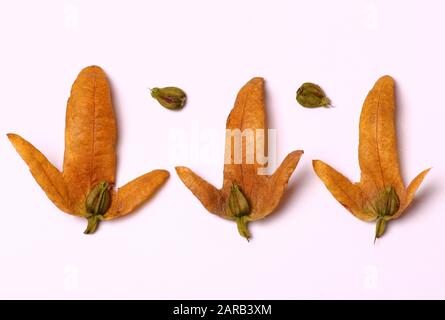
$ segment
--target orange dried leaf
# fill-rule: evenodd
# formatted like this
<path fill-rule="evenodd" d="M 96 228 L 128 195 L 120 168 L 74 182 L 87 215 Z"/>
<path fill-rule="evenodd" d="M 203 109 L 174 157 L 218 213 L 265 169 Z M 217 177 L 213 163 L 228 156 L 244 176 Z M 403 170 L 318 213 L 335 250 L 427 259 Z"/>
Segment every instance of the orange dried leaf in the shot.
<path fill-rule="evenodd" d="M 253 220 L 258 220 L 264 218 L 276 209 L 283 195 L 289 180 L 303 154 L 303 150 L 297 150 L 288 154 L 281 164 L 271 176 L 258 176 L 255 185 L 262 187 L 257 188 L 257 194 L 253 191 L 255 199 L 256 208 L 252 209 L 251 218 Z"/>
<path fill-rule="evenodd" d="M 362 209 L 366 202 L 366 198 L 359 186 L 350 182 L 346 177 L 322 161 L 318 160 L 314 160 L 313 163 L 314 170 L 335 198 L 347 209 L 355 216 L 360 219 L 366 221 L 371 221 L 376 219 L 377 215 L 370 212 L 364 212 Z"/>
<path fill-rule="evenodd" d="M 260 78 L 252 78 L 238 93 L 235 104 L 227 119 L 226 129 L 226 139 L 223 187 L 219 190 L 210 184 L 186 167 L 177 167 L 176 170 L 178 175 L 183 182 L 200 201 L 208 211 L 221 217 L 236 221 L 241 235 L 249 239 L 250 235 L 246 227 L 247 222 L 261 219 L 272 213 L 277 206 L 284 192 L 286 186 L 291 175 L 304 151 L 295 151 L 289 154 L 274 174 L 270 176 L 263 174 L 260 169 L 265 169 L 265 163 L 260 162 L 259 155 L 263 155 L 266 148 L 267 134 L 264 95 L 264 80 Z M 234 186 L 241 191 L 249 205 L 249 213 L 247 217 L 234 214 L 229 208 L 229 202 L 233 194 Z"/>
<path fill-rule="evenodd" d="M 360 119 L 359 156 L 359 161 L 361 172 L 361 178 L 359 183 L 353 184 L 345 177 L 321 161 L 313 161 L 315 171 L 335 198 L 357 217 L 362 220 L 369 221 L 377 219 L 382 223 L 399 217 L 413 199 L 415 192 L 430 169 L 424 171 L 416 177 L 406 190 L 400 171 L 395 124 L 395 105 L 394 80 L 389 76 L 384 76 L 379 79 L 369 93 L 364 103 Z M 382 235 L 384 228 L 377 228 L 376 238 Z"/>
<path fill-rule="evenodd" d="M 71 89 L 71 95 L 67 103 L 65 137 L 65 147 L 63 173 L 65 180 L 71 187 L 70 193 L 80 200 L 93 186 L 102 181 L 106 181 L 113 186 L 115 182 L 116 160 L 116 146 L 117 134 L 115 118 L 108 81 L 102 69 L 96 66 L 91 66 L 80 72 Z"/>
<path fill-rule="evenodd" d="M 166 181 L 169 177 L 169 172 L 165 170 L 155 170 L 145 174 L 133 180 L 117 190 L 113 195 L 113 203 L 111 208 L 104 217 L 106 221 L 109 220 L 124 216 L 130 213 L 136 209 L 151 197 Z"/>
<path fill-rule="evenodd" d="M 59 170 L 52 165 L 43 154 L 27 141 L 18 135 L 16 134 L 8 134 L 7 136 L 19 154 L 28 166 L 31 173 L 37 182 L 45 192 L 49 199 L 61 210 L 67 213 L 75 214 L 70 196 L 62 175 Z"/>
<path fill-rule="evenodd" d="M 400 171 L 398 156 L 394 115 L 395 111 L 394 80 L 388 76 L 384 76 L 379 79 L 369 93 L 364 103 L 360 118 L 359 153 L 359 161 L 362 174 L 360 184 L 367 194 L 371 195 L 376 193 L 387 186 L 393 186 L 400 197 L 404 192 L 404 186 Z"/>
<path fill-rule="evenodd" d="M 414 178 L 408 186 L 406 192 L 406 200 L 404 204 L 404 207 L 397 213 L 396 214 L 394 218 L 396 218 L 401 215 L 404 210 L 408 207 L 414 198 L 415 193 L 420 186 L 427 174 L 430 170 L 430 168 L 423 171 Z"/>
<path fill-rule="evenodd" d="M 113 219 L 130 213 L 148 199 L 165 182 L 169 175 L 166 170 L 155 170 L 136 179 L 121 188 L 116 192 L 103 188 L 100 194 L 90 195 L 98 190 L 98 185 L 113 186 L 115 182 L 116 160 L 116 143 L 117 137 L 116 122 L 112 104 L 109 83 L 103 70 L 96 66 L 90 66 L 81 71 L 72 87 L 71 94 L 67 104 L 65 138 L 65 148 L 63 172 L 59 172 L 34 146 L 17 135 L 9 133 L 8 138 L 29 167 L 35 179 L 58 208 L 67 213 L 88 218 L 87 234 L 95 231 L 99 221 Z M 100 202 L 110 199 L 107 192 L 111 192 L 111 207 Z M 94 212 L 95 207 L 100 213 Z M 87 197 L 91 198 L 88 204 Z M 95 203 L 102 204 L 96 207 Z"/>
<path fill-rule="evenodd" d="M 176 171 L 181 180 L 200 201 L 206 209 L 210 212 L 221 216 L 225 218 L 228 218 L 224 209 L 224 200 L 220 191 L 212 185 L 200 177 L 190 169 L 186 167 L 175 167 Z"/>

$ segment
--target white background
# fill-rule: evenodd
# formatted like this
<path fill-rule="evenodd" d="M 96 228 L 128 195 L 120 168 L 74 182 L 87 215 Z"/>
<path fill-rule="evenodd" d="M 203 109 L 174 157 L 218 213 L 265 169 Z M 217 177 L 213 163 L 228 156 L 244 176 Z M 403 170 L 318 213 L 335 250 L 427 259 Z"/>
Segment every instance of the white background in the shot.
<path fill-rule="evenodd" d="M 445 210 L 443 192 L 445 154 L 443 145 L 445 48 L 443 41 L 445 3 L 441 1 L 234 1 L 2 1 L 0 5 L 0 134 L 0 196 L 0 298 L 182 298 L 199 299 L 394 298 L 445 298 Z M 110 78 L 119 125 L 118 185 L 158 167 L 169 170 L 172 176 L 162 190 L 142 209 L 124 219 L 103 223 L 95 235 L 84 236 L 85 220 L 63 214 L 48 200 L 6 138 L 6 132 L 16 132 L 28 139 L 60 168 L 63 160 L 65 107 L 72 82 L 83 67 L 93 64 L 102 66 Z M 234 224 L 209 214 L 176 176 L 174 165 L 187 165 L 217 186 L 221 185 L 225 122 L 239 88 L 254 75 L 266 78 L 269 127 L 277 129 L 279 162 L 292 150 L 304 149 L 305 153 L 290 182 L 289 189 L 275 215 L 251 225 L 252 241 L 248 243 L 238 235 Z M 401 219 L 391 223 L 384 237 L 373 246 L 374 225 L 358 221 L 335 200 L 312 171 L 311 159 L 324 159 L 353 180 L 359 177 L 357 154 L 359 116 L 363 100 L 375 81 L 384 74 L 391 74 L 397 82 L 399 147 L 405 184 L 424 168 L 433 167 L 420 190 L 416 201 Z M 305 80 L 319 83 L 331 98 L 336 108 L 311 110 L 300 107 L 295 100 L 295 90 Z M 190 98 L 184 111 L 174 113 L 157 105 L 149 96 L 148 87 L 172 85 L 182 87 Z M 179 155 L 177 142 L 171 139 L 180 131 L 184 139 Z"/>

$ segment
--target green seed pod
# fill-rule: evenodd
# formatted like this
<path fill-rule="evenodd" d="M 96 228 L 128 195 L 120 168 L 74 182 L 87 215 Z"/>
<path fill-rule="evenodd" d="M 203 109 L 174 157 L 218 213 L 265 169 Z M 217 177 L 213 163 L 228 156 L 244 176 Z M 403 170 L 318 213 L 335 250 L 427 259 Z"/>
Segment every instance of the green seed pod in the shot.
<path fill-rule="evenodd" d="M 111 204 L 111 199 L 109 189 L 109 184 L 104 181 L 96 185 L 92 190 L 87 197 L 86 202 L 86 210 L 88 214 L 93 215 L 104 215 L 108 210 Z"/>
<path fill-rule="evenodd" d="M 175 87 L 167 87 L 163 88 L 155 88 L 151 89 L 151 96 L 157 100 L 160 104 L 166 108 L 173 110 L 177 110 L 183 108 L 186 102 L 186 93 L 179 88 Z"/>
<path fill-rule="evenodd" d="M 241 217 L 246 216 L 250 214 L 250 208 L 247 200 L 236 183 L 233 183 L 229 199 L 229 209 L 233 217 Z"/>
<path fill-rule="evenodd" d="M 388 219 L 395 214 L 399 210 L 400 206 L 400 201 L 398 195 L 393 187 L 388 187 L 380 192 L 370 204 L 370 210 L 372 211 L 380 217 Z"/>
<path fill-rule="evenodd" d="M 103 218 L 104 214 L 107 212 L 111 205 L 111 199 L 110 190 L 109 184 L 105 181 L 98 184 L 91 190 L 86 199 L 85 205 L 87 214 L 88 224 L 87 229 L 83 232 L 86 234 L 90 234 L 95 232 L 99 223 Z"/>
<path fill-rule="evenodd" d="M 249 218 L 250 212 L 250 208 L 249 204 L 247 200 L 241 191 L 238 185 L 234 182 L 232 185 L 228 202 L 228 209 L 229 213 L 235 220 L 237 224 L 238 231 L 240 235 L 248 240 L 251 236 L 249 231 L 247 225 L 250 220 Z"/>
<path fill-rule="evenodd" d="M 400 206 L 400 201 L 398 196 L 394 188 L 392 187 L 386 189 L 386 202 L 385 209 L 386 207 L 385 216 L 392 216 L 399 210 Z"/>
<path fill-rule="evenodd" d="M 376 226 L 375 235 L 374 244 L 376 239 L 381 237 L 383 234 L 385 230 L 386 226 L 386 220 L 383 218 L 379 218 L 377 221 Z"/>
<path fill-rule="evenodd" d="M 251 235 L 248 229 L 247 225 L 249 221 L 250 221 L 248 216 L 241 216 L 243 217 L 238 217 L 236 218 L 237 228 L 240 235 L 245 238 L 246 238 L 248 242 L 251 236 Z"/>
<path fill-rule="evenodd" d="M 376 225 L 376 230 L 375 239 L 380 238 L 383 234 L 386 228 L 386 223 L 390 220 L 392 216 L 396 214 L 400 207 L 400 201 L 398 195 L 393 187 L 387 187 L 377 195 L 370 205 L 369 209 L 379 216 Z"/>
<path fill-rule="evenodd" d="M 309 108 L 325 107 L 329 107 L 331 102 L 319 85 L 307 82 L 301 85 L 296 94 L 296 99 L 301 106 Z"/>

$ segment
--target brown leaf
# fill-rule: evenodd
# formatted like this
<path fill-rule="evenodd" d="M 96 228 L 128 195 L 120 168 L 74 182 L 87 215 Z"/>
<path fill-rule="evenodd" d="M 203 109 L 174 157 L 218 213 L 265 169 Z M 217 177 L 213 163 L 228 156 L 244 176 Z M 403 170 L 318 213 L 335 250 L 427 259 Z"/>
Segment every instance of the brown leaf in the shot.
<path fill-rule="evenodd" d="M 28 166 L 31 173 L 37 182 L 44 191 L 50 200 L 61 210 L 70 214 L 76 214 L 74 208 L 73 203 L 70 197 L 68 189 L 59 170 L 52 165 L 43 154 L 27 141 L 18 135 L 16 134 L 8 134 L 7 136 L 19 154 Z"/>
<path fill-rule="evenodd" d="M 145 174 L 133 180 L 117 190 L 113 195 L 112 207 L 104 217 L 106 221 L 109 220 L 124 216 L 135 210 L 151 197 L 166 181 L 169 177 L 169 172 L 165 170 L 155 170 Z"/>
<path fill-rule="evenodd" d="M 223 185 L 222 189 L 217 189 L 186 167 L 177 167 L 176 170 L 178 175 L 184 183 L 201 202 L 208 211 L 227 219 L 236 220 L 235 216 L 228 209 L 228 202 L 233 184 L 237 184 L 250 205 L 250 213 L 247 219 L 241 219 L 252 221 L 261 219 L 272 213 L 277 206 L 284 192 L 285 187 L 301 156 L 304 151 L 295 151 L 289 154 L 281 165 L 272 176 L 259 174 L 259 170 L 266 165 L 259 160 L 258 155 L 263 155 L 266 149 L 267 131 L 264 103 L 264 80 L 260 78 L 254 78 L 239 90 L 235 104 L 227 119 L 224 174 Z M 242 235 L 247 237 L 248 231 L 239 226 L 239 230 L 243 230 Z"/>
<path fill-rule="evenodd" d="M 175 167 L 176 171 L 181 180 L 200 201 L 207 210 L 212 213 L 218 215 L 225 218 L 229 218 L 225 210 L 225 200 L 220 190 L 219 190 L 200 177 L 190 169 L 186 167 Z"/>
<path fill-rule="evenodd" d="M 324 163 L 317 160 L 313 162 L 314 170 L 335 198 L 357 217 L 362 220 L 369 221 L 379 218 L 379 221 L 396 219 L 400 216 L 412 200 L 415 192 L 425 177 L 429 169 L 418 175 L 406 190 L 400 172 L 394 116 L 395 112 L 394 81 L 390 76 L 384 76 L 378 80 L 368 95 L 364 103 L 360 119 L 359 160 L 361 172 L 361 178 L 359 183 L 353 184 L 345 177 Z M 380 236 L 384 229 L 377 227 L 376 236 Z"/>
<path fill-rule="evenodd" d="M 234 136 L 230 135 L 226 135 L 226 148 L 224 172 L 224 183 L 223 188 L 227 193 L 232 184 L 232 181 L 236 181 L 242 188 L 244 193 L 248 198 L 252 194 L 254 183 L 257 178 L 257 169 L 262 166 L 255 160 L 255 153 L 257 144 L 264 149 L 264 139 L 257 140 L 256 129 L 265 130 L 264 91 L 264 80 L 261 78 L 253 78 L 238 93 L 235 104 L 227 119 L 226 128 L 226 132 L 235 133 L 252 133 L 252 140 L 242 136 L 242 149 L 235 150 L 236 144 L 236 140 Z M 239 160 L 236 155 L 242 155 Z M 227 149 L 231 146 L 230 150 Z"/>
<path fill-rule="evenodd" d="M 318 160 L 313 160 L 313 167 L 316 173 L 320 178 L 335 198 L 347 209 L 355 216 L 360 219 L 366 221 L 372 221 L 378 217 L 375 213 L 364 211 L 362 209 L 367 201 L 366 197 L 358 185 L 350 182 L 346 177 L 322 161 Z"/>
<path fill-rule="evenodd" d="M 415 193 L 420 186 L 427 174 L 430 170 L 430 168 L 423 171 L 415 177 L 412 181 L 408 186 L 406 192 L 406 200 L 404 204 L 404 207 L 399 210 L 399 211 L 394 217 L 394 218 L 398 218 L 403 212 L 411 203 L 414 198 Z"/>
<path fill-rule="evenodd" d="M 91 188 L 103 180 L 112 185 L 115 183 L 116 159 L 116 141 L 117 137 L 115 116 L 112 104 L 109 85 L 103 70 L 95 65 L 82 70 L 71 88 L 71 95 L 68 101 L 66 115 L 65 142 L 65 149 L 63 169 L 64 180 L 71 186 L 70 193 L 81 201 Z"/>
<path fill-rule="evenodd" d="M 105 73 L 100 67 L 92 66 L 82 70 L 73 85 L 67 107 L 66 120 L 65 141 L 64 170 L 61 174 L 35 147 L 17 135 L 9 133 L 8 137 L 18 152 L 27 164 L 36 180 L 56 206 L 63 211 L 71 214 L 88 218 L 87 234 L 95 231 L 99 222 L 102 218 L 87 212 L 86 203 L 87 196 L 99 183 L 105 182 L 112 187 L 115 182 L 116 160 L 116 122 L 111 100 L 110 88 Z M 131 181 L 116 192 L 112 190 L 112 198 L 111 207 L 104 215 L 105 220 L 113 219 L 130 213 L 153 195 L 168 178 L 169 174 L 166 170 L 155 170 Z"/>
<path fill-rule="evenodd" d="M 379 79 L 369 93 L 364 103 L 360 119 L 359 154 L 359 160 L 361 171 L 360 187 L 370 196 L 377 194 L 379 190 L 389 186 L 393 186 L 399 196 L 402 203 L 404 202 L 404 186 L 400 171 L 398 156 L 394 115 L 395 111 L 394 80 L 388 76 L 384 76 Z"/>
<path fill-rule="evenodd" d="M 258 209 L 252 211 L 251 216 L 251 220 L 259 220 L 267 216 L 275 210 L 280 202 L 286 188 L 289 180 L 303 154 L 303 150 L 297 150 L 288 154 L 281 164 L 271 176 L 257 176 L 258 181 L 257 183 L 262 187 L 258 188 L 258 194 L 255 195 L 257 207 Z"/>

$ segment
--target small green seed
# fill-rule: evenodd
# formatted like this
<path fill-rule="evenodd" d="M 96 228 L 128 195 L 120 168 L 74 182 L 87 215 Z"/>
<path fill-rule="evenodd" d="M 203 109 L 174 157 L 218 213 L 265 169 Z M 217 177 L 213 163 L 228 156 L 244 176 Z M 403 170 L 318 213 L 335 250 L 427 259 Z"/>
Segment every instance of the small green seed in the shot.
<path fill-rule="evenodd" d="M 151 89 L 151 96 L 159 102 L 163 107 L 173 110 L 178 110 L 183 108 L 185 104 L 187 99 L 186 94 L 182 89 L 175 87 L 167 87 L 163 88 L 155 88 Z"/>
<path fill-rule="evenodd" d="M 296 94 L 296 99 L 301 106 L 308 108 L 327 107 L 331 106 L 331 102 L 324 92 L 321 87 L 313 83 L 306 82 L 301 85 Z"/>
<path fill-rule="evenodd" d="M 99 223 L 103 218 L 104 214 L 107 212 L 111 205 L 111 200 L 110 187 L 107 181 L 102 181 L 93 188 L 88 195 L 85 202 L 86 216 L 88 223 L 87 229 L 83 232 L 86 234 L 91 234 L 95 232 L 97 228 Z"/>
<path fill-rule="evenodd" d="M 233 217 L 241 217 L 246 216 L 250 214 L 250 209 L 249 204 L 247 200 L 236 183 L 233 183 L 231 189 L 230 195 L 228 203 L 229 209 L 230 212 Z"/>

